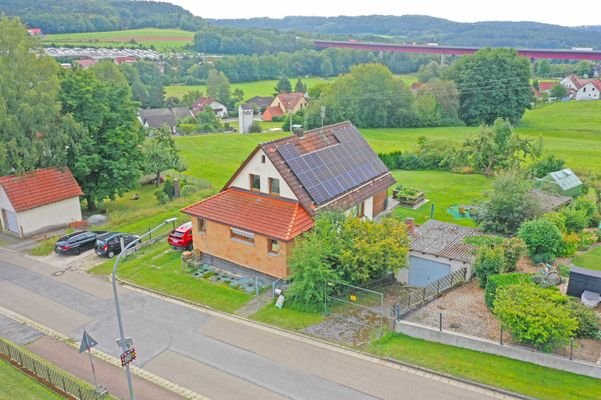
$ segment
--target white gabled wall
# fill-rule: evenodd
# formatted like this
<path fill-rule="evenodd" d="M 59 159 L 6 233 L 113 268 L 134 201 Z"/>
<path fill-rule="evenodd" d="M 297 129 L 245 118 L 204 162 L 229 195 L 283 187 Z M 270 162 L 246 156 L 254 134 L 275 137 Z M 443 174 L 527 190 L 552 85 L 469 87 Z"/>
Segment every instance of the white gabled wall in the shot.
<path fill-rule="evenodd" d="M 577 91 L 575 96 L 576 100 L 597 100 L 600 98 L 600 94 L 596 87 L 591 83 L 589 82 L 582 87 Z"/>
<path fill-rule="evenodd" d="M 247 190 L 250 190 L 250 174 L 259 175 L 261 179 L 261 193 L 269 194 L 269 178 L 279 179 L 280 187 L 280 197 L 294 200 L 298 200 L 287 183 L 284 180 L 270 160 L 265 154 L 263 150 L 259 148 L 259 150 L 238 174 L 229 186 L 230 187 L 235 187 Z M 261 163 L 262 156 L 265 156 L 265 163 Z"/>
<path fill-rule="evenodd" d="M 76 196 L 71 198 L 39 207 L 17 213 L 19 228 L 24 237 L 49 229 L 48 228 L 64 227 L 73 222 L 81 221 L 82 219 L 79 197 Z"/>
<path fill-rule="evenodd" d="M 0 209 L 3 209 L 14 212 L 14 209 L 7 196 L 6 193 L 2 187 L 0 187 Z"/>

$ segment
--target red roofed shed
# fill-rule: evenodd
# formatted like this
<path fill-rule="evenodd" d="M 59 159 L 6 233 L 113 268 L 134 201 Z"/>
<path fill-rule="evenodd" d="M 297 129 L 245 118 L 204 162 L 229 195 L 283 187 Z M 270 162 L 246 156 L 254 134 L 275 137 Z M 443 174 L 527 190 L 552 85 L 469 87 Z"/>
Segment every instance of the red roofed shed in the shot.
<path fill-rule="evenodd" d="M 71 223 L 82 219 L 79 198 L 83 194 L 69 169 L 47 168 L 26 173 L 22 175 L 12 175 L 0 177 L 0 214 L 3 230 L 12 232 L 24 237 L 37 233 L 65 226 Z"/>

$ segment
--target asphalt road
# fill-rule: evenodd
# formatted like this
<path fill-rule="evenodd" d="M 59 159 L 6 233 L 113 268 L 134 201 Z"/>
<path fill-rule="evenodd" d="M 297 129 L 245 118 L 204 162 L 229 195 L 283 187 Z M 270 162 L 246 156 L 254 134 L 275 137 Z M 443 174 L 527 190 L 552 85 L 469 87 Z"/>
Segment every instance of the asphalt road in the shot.
<path fill-rule="evenodd" d="M 395 399 L 418 400 L 457 399 L 467 400 L 491 398 L 492 393 L 460 383 L 423 376 L 421 372 L 395 369 L 386 363 L 302 337 L 269 329 L 215 313 L 204 312 L 140 292 L 120 289 L 126 335 L 133 337 L 138 357 L 136 365 L 195 392 L 213 399 Z M 16 253 L 0 250 L 0 305 L 79 341 L 84 328 L 99 342 L 98 349 L 117 357 L 120 352 L 115 342 L 118 333 L 110 282 L 75 271 L 68 271 L 58 276 L 52 276 L 60 267 L 40 263 Z M 13 340 L 25 341 L 35 339 L 31 331 L 12 328 L 0 318 L 0 336 L 10 333 Z"/>

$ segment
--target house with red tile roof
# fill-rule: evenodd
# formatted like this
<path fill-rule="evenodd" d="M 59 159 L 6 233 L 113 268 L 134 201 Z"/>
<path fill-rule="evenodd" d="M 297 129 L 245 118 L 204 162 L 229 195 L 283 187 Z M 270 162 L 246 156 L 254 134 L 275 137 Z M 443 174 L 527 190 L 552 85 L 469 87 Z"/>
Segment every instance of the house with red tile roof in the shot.
<path fill-rule="evenodd" d="M 208 108 L 212 109 L 219 118 L 226 118 L 228 115 L 228 111 L 227 106 L 210 97 L 201 97 L 193 103 L 192 108 L 192 112 L 196 115 Z"/>
<path fill-rule="evenodd" d="M 304 93 L 299 92 L 297 93 L 285 93 L 277 95 L 269 107 L 264 112 L 262 116 L 262 121 L 272 121 L 273 118 L 291 113 L 293 114 L 305 108 L 308 104 L 306 99 Z"/>
<path fill-rule="evenodd" d="M 114 58 L 114 63 L 118 65 L 123 64 L 130 64 L 135 63 L 138 61 L 136 57 L 132 56 L 118 56 Z"/>
<path fill-rule="evenodd" d="M 68 168 L 46 168 L 19 175 L 12 175 L 0 177 L 0 217 L 2 229 L 16 234 L 22 237 L 27 237 L 37 233 L 64 227 L 74 222 L 82 220 L 79 198 L 83 194 L 79 186 Z"/>
<path fill-rule="evenodd" d="M 388 198 L 387 191 L 395 182 L 388 170 L 352 123 L 346 122 L 305 132 L 297 132 L 293 135 L 259 145 L 252 152 L 218 194 L 183 209 L 192 219 L 194 248 L 200 251 L 204 263 L 241 271 L 248 269 L 272 278 L 283 278 L 289 275 L 288 262 L 296 239 L 314 226 L 314 218 L 320 211 L 340 210 L 362 218 L 373 219 L 386 210 Z"/>
<path fill-rule="evenodd" d="M 76 60 L 75 59 L 74 64 L 77 65 L 83 69 L 87 69 L 96 64 L 97 62 L 98 64 L 98 60 L 93 59 L 89 58 L 91 59 L 82 59 Z"/>
<path fill-rule="evenodd" d="M 31 28 L 26 30 L 30 36 L 42 36 L 43 34 L 42 29 L 40 28 Z"/>
<path fill-rule="evenodd" d="M 597 79 L 588 79 L 580 78 L 575 75 L 570 75 L 562 80 L 560 83 L 567 88 L 572 98 L 579 100 L 597 100 L 601 99 L 601 80 Z"/>

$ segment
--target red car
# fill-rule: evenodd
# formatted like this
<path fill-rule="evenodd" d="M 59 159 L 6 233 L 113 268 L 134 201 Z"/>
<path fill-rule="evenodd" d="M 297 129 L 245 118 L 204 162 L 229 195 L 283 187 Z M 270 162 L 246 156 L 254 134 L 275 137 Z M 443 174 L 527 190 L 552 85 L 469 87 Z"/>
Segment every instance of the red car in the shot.
<path fill-rule="evenodd" d="M 192 227 L 192 222 L 188 222 L 171 231 L 168 237 L 168 243 L 172 246 L 176 248 L 181 248 L 189 250 L 192 250 L 193 246 Z"/>

